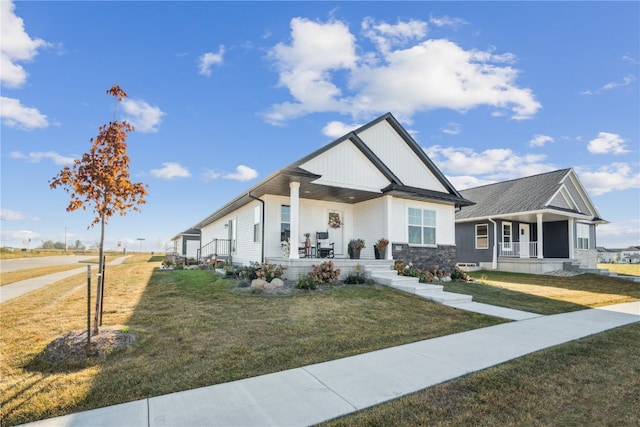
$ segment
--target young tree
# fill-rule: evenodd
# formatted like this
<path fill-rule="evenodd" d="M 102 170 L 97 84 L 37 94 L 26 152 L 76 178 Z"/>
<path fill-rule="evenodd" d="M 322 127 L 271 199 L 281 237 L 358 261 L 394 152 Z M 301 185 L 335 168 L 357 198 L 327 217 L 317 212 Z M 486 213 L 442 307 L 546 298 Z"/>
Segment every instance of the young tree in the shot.
<path fill-rule="evenodd" d="M 51 189 L 61 187 L 71 195 L 69 204 L 66 210 L 70 212 L 81 208 L 85 210 L 91 205 L 96 216 L 88 228 L 100 224 L 101 230 L 99 246 L 99 274 L 94 334 L 98 334 L 98 318 L 102 311 L 101 303 L 103 294 L 103 257 L 105 226 L 109 218 L 115 214 L 125 215 L 130 210 L 139 211 L 138 206 L 145 203 L 146 187 L 143 183 L 132 183 L 130 179 L 126 140 L 128 133 L 133 131 L 134 127 L 125 121 L 118 121 L 115 117 L 117 105 L 128 94 L 115 84 L 106 92 L 115 98 L 114 120 L 100 127 L 97 137 L 89 139 L 92 145 L 88 153 L 83 154 L 81 158 L 74 161 L 72 167 L 66 166 L 49 182 Z"/>

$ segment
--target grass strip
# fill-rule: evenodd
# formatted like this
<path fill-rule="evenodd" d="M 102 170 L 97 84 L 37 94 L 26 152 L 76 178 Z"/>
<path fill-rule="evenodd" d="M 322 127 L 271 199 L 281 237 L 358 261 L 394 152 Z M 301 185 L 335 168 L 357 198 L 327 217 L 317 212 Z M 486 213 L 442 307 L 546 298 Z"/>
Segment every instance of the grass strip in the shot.
<path fill-rule="evenodd" d="M 640 354 L 635 347 L 640 340 L 640 324 L 636 323 L 549 349 L 405 396 L 323 424 L 324 427 L 350 426 L 603 426 L 637 426 L 639 421 L 640 395 Z"/>

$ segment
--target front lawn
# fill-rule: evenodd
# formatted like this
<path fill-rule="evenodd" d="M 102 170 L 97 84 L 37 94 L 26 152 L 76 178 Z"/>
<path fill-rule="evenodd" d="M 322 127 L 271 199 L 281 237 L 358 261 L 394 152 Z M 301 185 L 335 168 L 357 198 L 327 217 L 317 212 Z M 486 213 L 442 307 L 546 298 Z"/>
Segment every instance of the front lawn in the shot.
<path fill-rule="evenodd" d="M 76 276 L 2 304 L 2 335 L 0 339 L 2 414 L 2 425 L 11 425 L 188 389 L 255 376 L 430 338 L 501 323 L 505 320 L 454 309 L 381 286 L 350 286 L 287 296 L 270 296 L 230 292 L 230 282 L 219 279 L 207 270 L 160 271 L 160 262 L 141 262 L 137 261 L 107 268 L 105 297 L 104 326 L 129 331 L 139 336 L 132 346 L 101 359 L 52 366 L 38 358 L 49 342 L 69 331 L 86 329 L 86 275 Z"/>

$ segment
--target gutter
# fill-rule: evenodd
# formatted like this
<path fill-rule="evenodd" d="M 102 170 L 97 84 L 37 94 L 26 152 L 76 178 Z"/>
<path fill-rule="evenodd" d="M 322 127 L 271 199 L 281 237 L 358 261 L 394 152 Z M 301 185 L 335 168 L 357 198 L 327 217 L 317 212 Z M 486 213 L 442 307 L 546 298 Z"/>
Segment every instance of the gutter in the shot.
<path fill-rule="evenodd" d="M 265 204 L 264 200 L 261 199 L 252 195 L 248 191 L 247 196 L 249 197 L 260 202 L 262 206 L 261 213 L 261 263 L 264 263 L 265 259 L 264 258 L 265 238 L 264 240 L 265 234 Z"/>

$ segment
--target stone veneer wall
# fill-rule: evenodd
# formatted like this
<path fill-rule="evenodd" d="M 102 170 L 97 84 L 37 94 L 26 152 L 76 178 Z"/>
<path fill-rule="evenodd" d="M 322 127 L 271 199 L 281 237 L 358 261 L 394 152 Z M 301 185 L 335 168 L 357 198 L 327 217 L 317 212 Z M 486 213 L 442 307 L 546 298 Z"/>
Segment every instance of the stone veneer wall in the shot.
<path fill-rule="evenodd" d="M 589 250 L 581 249 L 576 249 L 574 252 L 574 257 L 580 264 L 580 268 L 593 269 L 597 269 L 597 263 L 598 257 L 596 249 L 587 249 Z"/>
<path fill-rule="evenodd" d="M 406 264 L 411 263 L 417 268 L 423 270 L 431 270 L 435 265 L 449 273 L 454 270 L 456 262 L 456 246 L 442 245 L 435 247 L 417 247 L 406 244 L 399 244 L 393 243 L 393 257 L 395 261 L 400 261 Z"/>

